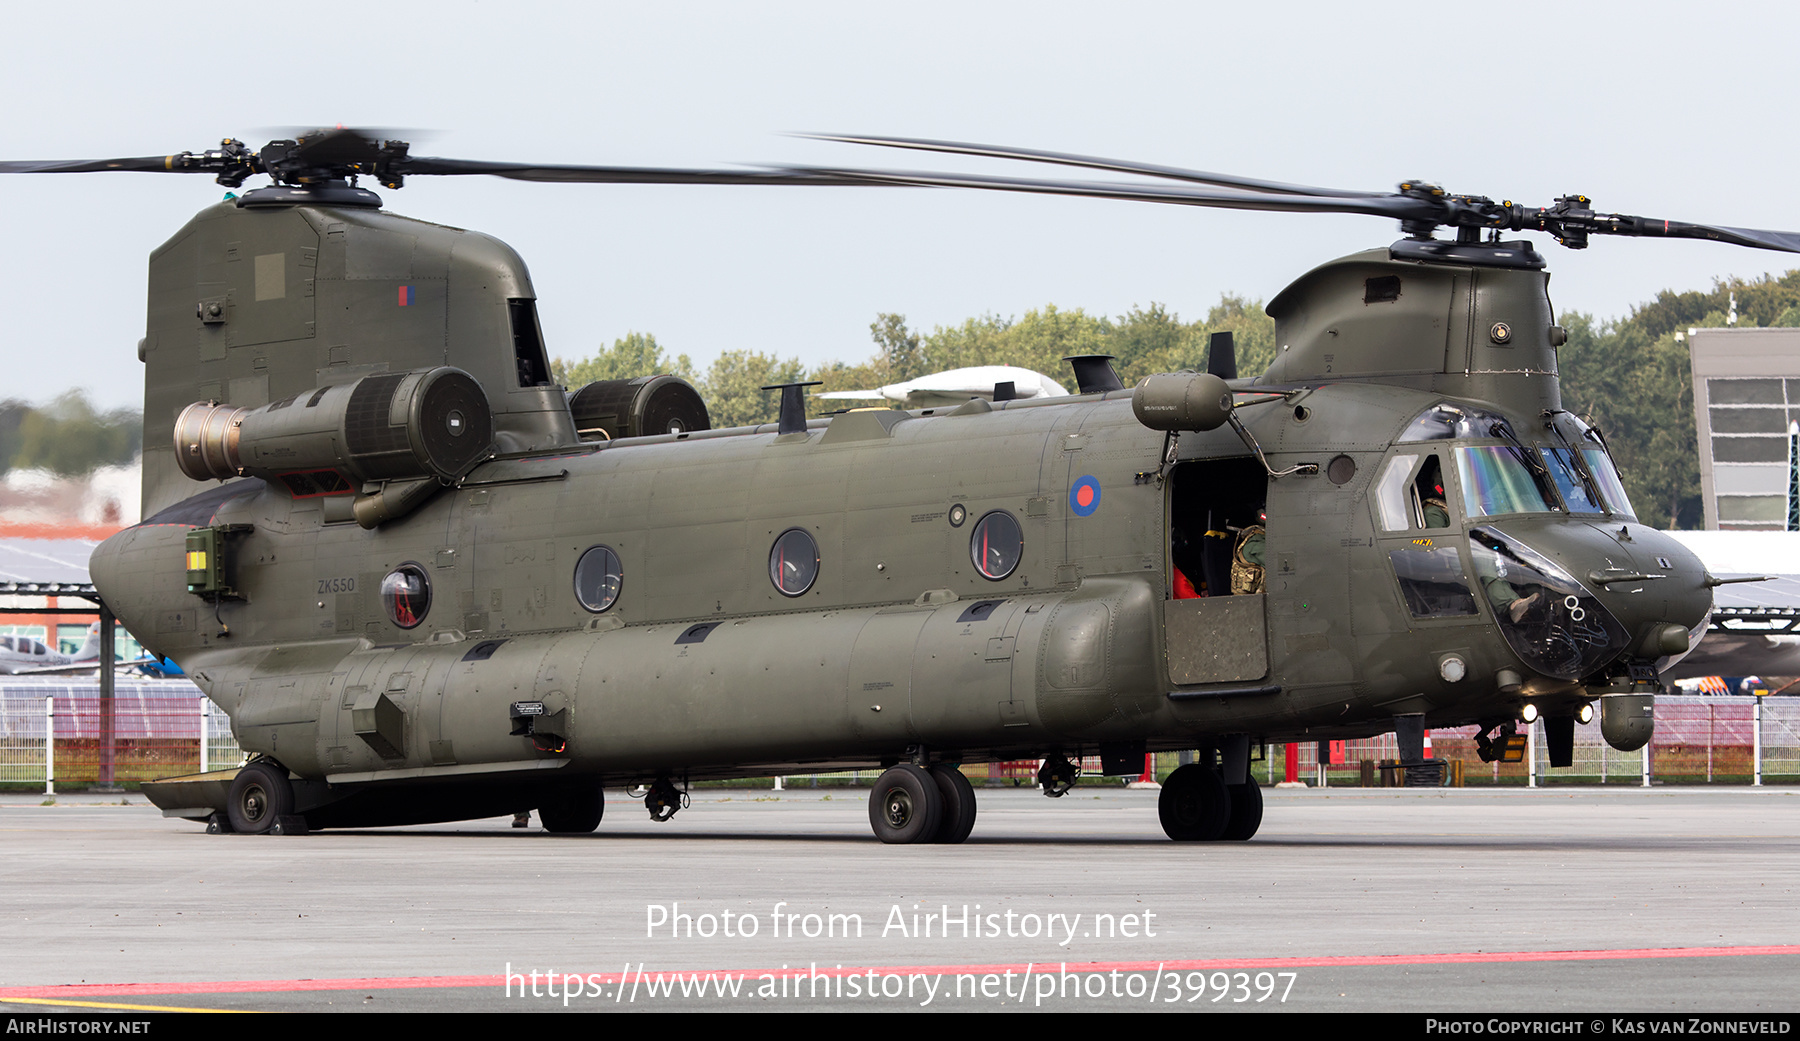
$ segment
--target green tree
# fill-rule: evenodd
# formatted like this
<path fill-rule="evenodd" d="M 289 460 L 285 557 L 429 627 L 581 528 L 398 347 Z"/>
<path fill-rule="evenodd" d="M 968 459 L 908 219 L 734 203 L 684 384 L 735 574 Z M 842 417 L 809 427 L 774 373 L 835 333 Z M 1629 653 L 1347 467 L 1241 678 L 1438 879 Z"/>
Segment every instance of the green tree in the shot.
<path fill-rule="evenodd" d="M 142 449 L 141 413 L 128 409 L 99 413 L 78 389 L 62 395 L 47 407 L 38 408 L 15 401 L 0 403 L 0 469 L 43 469 L 67 476 L 87 473 L 101 466 L 128 464 Z"/>
<path fill-rule="evenodd" d="M 926 374 L 925 359 L 921 337 L 907 328 L 905 316 L 882 312 L 870 326 L 871 335 L 878 348 L 876 357 L 871 361 L 880 374 L 881 384 L 901 382 Z"/>
<path fill-rule="evenodd" d="M 670 359 L 652 334 L 632 332 L 617 340 L 609 347 L 602 348 L 591 358 L 574 362 L 558 359 L 553 360 L 551 367 L 554 381 L 572 390 L 596 381 L 633 378 L 664 373 L 676 375 L 693 382 L 695 373 L 690 358 L 684 354 Z"/>
<path fill-rule="evenodd" d="M 1121 318 L 1108 323 L 1107 346 L 1105 352 L 1115 356 L 1115 369 L 1128 387 L 1147 375 L 1197 368 L 1202 363 L 1206 341 L 1201 330 L 1194 325 L 1183 323 L 1176 314 L 1154 301 L 1146 308 L 1134 307 Z"/>
<path fill-rule="evenodd" d="M 847 407 L 867 407 L 889 404 L 880 400 L 823 400 L 818 395 L 831 391 L 870 390 L 894 381 L 885 377 L 879 358 L 873 358 L 868 361 L 854 365 L 836 361 L 828 362 L 813 369 L 805 378 L 810 381 L 819 381 L 823 386 L 807 388 L 808 415 L 816 417 Z"/>
<path fill-rule="evenodd" d="M 798 359 L 783 360 L 748 350 L 726 351 L 714 361 L 700 381 L 698 387 L 707 405 L 712 426 L 720 429 L 775 421 L 778 415 L 780 394 L 774 391 L 763 391 L 761 387 L 803 381 L 803 369 Z"/>
<path fill-rule="evenodd" d="M 1620 321 L 1598 322 L 1589 315 L 1572 312 L 1562 316 L 1570 338 L 1558 354 L 1564 407 L 1593 419 L 1606 436 L 1633 505 L 1644 522 L 1676 528 L 1696 527 L 1703 521 L 1691 365 L 1685 333 L 1688 328 L 1724 328 L 1735 295 L 1739 328 L 1794 324 L 1800 317 L 1800 270 L 1776 277 L 1716 282 L 1710 291 L 1664 291 Z"/>
<path fill-rule="evenodd" d="M 1245 377 L 1260 375 L 1274 361 L 1276 350 L 1274 320 L 1265 312 L 1263 302 L 1225 293 L 1199 325 L 1203 331 L 1200 341 L 1203 347 L 1214 332 L 1233 331 L 1239 375 Z M 1192 367 L 1204 368 L 1204 359 Z"/>

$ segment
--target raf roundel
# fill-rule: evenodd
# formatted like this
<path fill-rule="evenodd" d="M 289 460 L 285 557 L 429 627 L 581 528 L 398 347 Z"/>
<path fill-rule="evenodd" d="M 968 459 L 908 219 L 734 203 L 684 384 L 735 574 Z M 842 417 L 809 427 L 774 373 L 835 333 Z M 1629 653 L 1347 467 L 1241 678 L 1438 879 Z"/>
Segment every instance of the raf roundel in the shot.
<path fill-rule="evenodd" d="M 1071 509 L 1077 516 L 1086 517 L 1092 515 L 1098 508 L 1101 498 L 1101 487 L 1098 480 L 1091 475 L 1081 477 L 1074 482 L 1069 493 L 1069 504 Z"/>

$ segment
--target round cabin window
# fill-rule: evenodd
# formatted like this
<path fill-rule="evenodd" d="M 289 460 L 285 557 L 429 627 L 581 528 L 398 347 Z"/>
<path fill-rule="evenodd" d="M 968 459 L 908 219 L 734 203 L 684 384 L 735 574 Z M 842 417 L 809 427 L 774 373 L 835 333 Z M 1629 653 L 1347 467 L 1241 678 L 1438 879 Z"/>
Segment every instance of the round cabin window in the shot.
<path fill-rule="evenodd" d="M 429 579 L 423 568 L 415 563 L 406 563 L 396 568 L 384 578 L 381 588 L 381 600 L 391 622 L 402 629 L 414 629 L 423 621 L 429 609 L 431 598 Z"/>
<path fill-rule="evenodd" d="M 577 599 L 586 610 L 596 613 L 604 612 L 614 604 L 621 590 L 622 568 L 619 556 L 608 546 L 600 545 L 589 548 L 580 558 L 574 571 L 574 586 Z"/>
<path fill-rule="evenodd" d="M 972 562 L 983 577 L 992 580 L 1004 579 L 1015 570 L 1021 560 L 1023 541 L 1022 531 L 1016 519 L 1007 511 L 995 511 L 982 516 L 972 533 L 970 548 Z"/>
<path fill-rule="evenodd" d="M 780 593 L 790 597 L 798 597 L 809 589 L 817 577 L 820 562 L 816 544 L 810 534 L 800 528 L 785 531 L 776 541 L 771 551 L 769 567 L 771 581 Z"/>

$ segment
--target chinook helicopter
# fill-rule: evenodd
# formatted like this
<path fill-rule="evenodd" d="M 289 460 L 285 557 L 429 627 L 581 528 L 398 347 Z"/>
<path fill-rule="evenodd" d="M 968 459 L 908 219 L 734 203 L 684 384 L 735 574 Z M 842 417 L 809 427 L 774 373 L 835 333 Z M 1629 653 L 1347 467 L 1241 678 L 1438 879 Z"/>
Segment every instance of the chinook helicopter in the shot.
<path fill-rule="evenodd" d="M 976 795 L 957 764 L 1036 758 L 1046 795 L 1068 792 L 1087 754 L 1109 773 L 1137 773 L 1148 751 L 1197 750 L 1163 785 L 1158 814 L 1171 839 L 1249 839 L 1263 816 L 1248 764 L 1266 744 L 1397 733 L 1403 763 L 1420 764 L 1426 728 L 1477 724 L 1484 758 L 1520 744 L 1519 722 L 1543 717 L 1552 766 L 1571 763 L 1574 728 L 1595 719 L 1616 749 L 1645 744 L 1660 674 L 1701 637 L 1718 583 L 1680 543 L 1637 521 L 1601 431 L 1563 409 L 1544 258 L 1503 231 L 1542 230 L 1573 249 L 1597 234 L 1700 238 L 1800 252 L 1800 236 L 1598 213 L 1579 195 L 1536 209 L 1406 181 L 1396 193 L 1330 190 L 1083 156 L 894 138 L 834 140 L 1081 167 L 1151 179 L 1138 183 L 804 168 L 734 171 L 536 165 L 413 157 L 407 144 L 343 129 L 157 158 L 0 164 L 7 173 L 126 171 L 204 173 L 235 189 L 256 174 L 275 182 L 205 208 L 151 256 L 145 364 L 143 517 L 95 550 L 90 571 L 106 603 L 151 652 L 176 661 L 229 717 L 248 762 L 234 772 L 146 786 L 165 813 L 251 834 L 478 818 L 535 809 L 550 832 L 588 833 L 602 821 L 605 788 L 635 787 L 658 821 L 677 813 L 693 780 L 880 767 L 868 806 L 872 831 L 886 843 L 963 842 L 976 822 Z M 360 177 L 397 190 L 409 176 L 473 174 L 562 182 L 961 187 L 1248 209 L 1371 214 L 1400 220 L 1402 240 L 1318 266 L 1271 300 L 1279 353 L 1265 373 L 1239 376 L 1228 334 L 1213 339 L 1207 371 L 1153 375 L 1126 389 L 1103 358 L 1075 358 L 1076 395 L 1022 400 L 995 392 L 948 408 L 854 410 L 808 421 L 800 385 L 783 387 L 779 422 L 718 431 L 690 385 L 657 373 L 565 391 L 552 383 L 526 264 L 498 239 L 390 214 Z"/>

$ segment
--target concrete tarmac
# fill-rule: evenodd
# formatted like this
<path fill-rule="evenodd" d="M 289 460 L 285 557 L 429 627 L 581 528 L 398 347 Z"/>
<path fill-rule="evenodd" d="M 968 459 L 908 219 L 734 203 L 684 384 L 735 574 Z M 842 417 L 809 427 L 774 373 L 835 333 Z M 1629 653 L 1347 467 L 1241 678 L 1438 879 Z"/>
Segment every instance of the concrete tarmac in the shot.
<path fill-rule="evenodd" d="M 1157 826 L 1156 792 L 1083 787 L 1054 802 L 1029 789 L 981 789 L 974 836 L 963 846 L 885 847 L 870 836 L 866 790 L 696 791 L 692 806 L 661 825 L 618 791 L 597 834 L 571 838 L 509 827 L 509 820 L 285 837 L 207 836 L 198 824 L 163 819 L 139 797 L 0 797 L 0 1000 L 10 1012 L 113 1007 L 297 1010 L 667 1011 L 676 1009 L 1185 1010 L 1625 1013 L 1800 1011 L 1799 789 L 1561 788 L 1530 790 L 1267 790 L 1263 830 L 1249 843 L 1175 844 Z"/>

